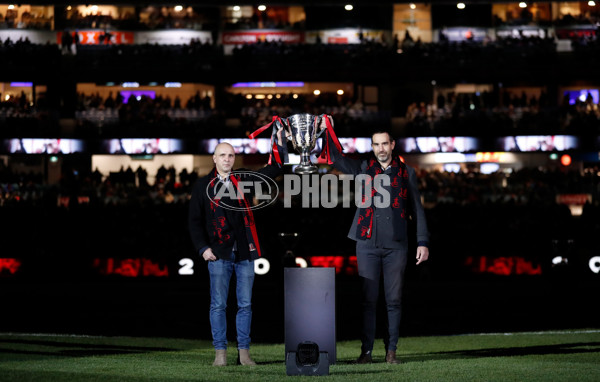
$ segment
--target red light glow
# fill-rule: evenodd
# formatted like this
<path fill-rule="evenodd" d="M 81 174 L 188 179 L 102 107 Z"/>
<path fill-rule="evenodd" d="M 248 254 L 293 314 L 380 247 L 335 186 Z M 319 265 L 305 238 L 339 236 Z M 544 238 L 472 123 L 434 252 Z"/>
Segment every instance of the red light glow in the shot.
<path fill-rule="evenodd" d="M 471 268 L 474 273 L 488 273 L 505 276 L 516 275 L 541 275 L 542 273 L 541 265 L 537 264 L 518 256 L 506 256 L 494 258 L 483 256 L 476 257 L 470 256 L 465 260 L 465 265 Z"/>
<path fill-rule="evenodd" d="M 21 265 L 21 263 L 18 259 L 12 258 L 0 258 L 0 274 L 6 270 L 10 275 L 17 273 Z"/>
<path fill-rule="evenodd" d="M 151 260 L 143 258 L 121 259 L 108 258 L 106 259 L 94 259 L 93 266 L 98 269 L 99 273 L 103 275 L 119 275 L 125 277 L 138 277 L 143 276 L 168 277 L 169 275 L 168 266 L 156 263 Z"/>
<path fill-rule="evenodd" d="M 357 256 L 349 256 L 331 255 L 329 256 L 313 256 L 309 258 L 310 264 L 314 267 L 335 267 L 336 271 L 336 275 L 342 273 L 346 275 L 357 275 Z"/>

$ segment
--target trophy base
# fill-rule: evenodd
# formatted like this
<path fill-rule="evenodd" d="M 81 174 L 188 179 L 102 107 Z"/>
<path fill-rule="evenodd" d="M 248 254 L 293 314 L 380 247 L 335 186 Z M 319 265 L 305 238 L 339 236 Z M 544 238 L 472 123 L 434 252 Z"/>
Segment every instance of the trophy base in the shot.
<path fill-rule="evenodd" d="M 318 172 L 318 168 L 316 166 L 312 165 L 299 165 L 295 168 L 294 172 L 297 174 L 311 174 L 316 173 Z"/>

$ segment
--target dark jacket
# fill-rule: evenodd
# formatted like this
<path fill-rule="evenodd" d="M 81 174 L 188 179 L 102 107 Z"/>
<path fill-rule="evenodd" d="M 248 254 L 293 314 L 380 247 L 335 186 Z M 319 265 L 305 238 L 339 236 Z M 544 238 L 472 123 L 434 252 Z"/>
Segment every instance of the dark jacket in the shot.
<path fill-rule="evenodd" d="M 398 226 L 394 226 L 392 216 L 391 208 L 375 209 L 373 225 L 373 233 L 370 239 L 364 240 L 367 245 L 380 248 L 397 249 L 408 249 L 408 244 L 407 225 Z M 416 238 L 418 245 L 428 246 L 429 236 L 424 209 L 421 202 L 416 173 L 412 167 L 406 165 L 409 175 L 408 181 L 407 204 L 409 214 L 416 222 Z M 359 160 L 346 157 L 336 150 L 332 150 L 331 153 L 335 168 L 344 173 L 354 175 L 367 174 L 367 160 Z M 356 228 L 360 210 L 357 209 L 348 237 L 355 241 L 360 240 L 356 234 Z"/>
<path fill-rule="evenodd" d="M 211 205 L 215 207 L 208 195 L 207 190 L 209 184 L 215 177 L 214 169 L 207 175 L 197 180 L 194 185 L 190 202 L 188 223 L 192 242 L 199 255 L 203 254 L 206 249 L 211 248 L 215 256 L 220 259 L 230 259 L 235 246 L 237 253 L 236 259 L 241 260 L 258 258 L 258 251 L 249 251 L 244 219 L 244 212 L 237 210 L 231 210 L 220 206 L 215 208 L 222 208 L 222 214 L 227 220 L 228 231 L 221 233 L 231 239 L 220 242 L 214 234 L 211 218 L 214 214 L 211 210 Z M 255 172 L 273 179 L 281 173 L 281 169 L 276 165 L 269 165 Z M 232 171 L 244 181 L 259 181 L 255 178 L 251 178 L 246 172 L 247 170 L 240 169 Z M 222 202 L 232 206 L 237 201 L 232 201 L 227 198 L 223 198 Z M 252 205 L 252 194 L 244 195 L 249 205 Z"/>

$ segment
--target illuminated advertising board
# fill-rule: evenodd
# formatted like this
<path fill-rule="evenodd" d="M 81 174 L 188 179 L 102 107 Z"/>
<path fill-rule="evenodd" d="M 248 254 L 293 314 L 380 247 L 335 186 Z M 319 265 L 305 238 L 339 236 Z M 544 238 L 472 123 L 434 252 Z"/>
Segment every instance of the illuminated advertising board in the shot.
<path fill-rule="evenodd" d="M 569 28 L 558 28 L 555 32 L 558 39 L 571 39 L 590 38 L 594 38 L 597 34 L 596 28 L 593 24 L 588 26 L 577 26 Z"/>
<path fill-rule="evenodd" d="M 300 43 L 304 43 L 305 39 L 304 32 L 296 31 L 266 30 L 252 30 L 248 31 L 226 31 L 222 33 L 222 45 L 234 45 L 253 44 L 261 42 L 271 42 L 290 43 L 295 44 Z"/>
<path fill-rule="evenodd" d="M 200 144 L 199 150 L 201 153 L 212 154 L 219 143 L 226 142 L 232 145 L 236 153 L 253 154 L 269 154 L 271 151 L 271 138 L 258 138 L 254 139 L 244 138 L 228 138 L 226 139 L 209 139 L 203 140 Z M 371 151 L 371 142 L 370 138 L 358 137 L 360 138 L 339 138 L 344 153 L 367 153 Z M 319 153 L 322 149 L 322 139 L 318 139 L 314 151 Z M 293 156 L 295 152 L 291 151 L 289 153 Z"/>
<path fill-rule="evenodd" d="M 577 149 L 579 146 L 578 138 L 574 136 L 558 135 L 538 135 L 534 136 L 515 136 L 498 138 L 497 143 L 497 149 L 502 151 L 517 152 L 538 152 L 563 151 Z"/>
<path fill-rule="evenodd" d="M 512 27 L 502 27 L 496 29 L 496 36 L 499 38 L 513 38 L 517 39 L 534 37 L 543 38 L 547 37 L 547 32 L 543 29 L 538 27 L 524 26 L 516 26 Z"/>
<path fill-rule="evenodd" d="M 479 147 L 479 142 L 477 138 L 469 137 L 414 137 L 410 138 L 402 138 L 397 140 L 397 149 L 402 152 L 407 153 L 424 153 L 447 152 L 468 152 L 477 151 Z"/>
<path fill-rule="evenodd" d="M 103 152 L 110 154 L 131 154 L 135 155 L 140 154 L 163 154 L 178 153 L 182 152 L 183 147 L 183 143 L 181 139 L 161 138 L 135 138 L 133 139 L 111 139 L 103 141 Z"/>
<path fill-rule="evenodd" d="M 77 31 L 79 39 L 79 44 L 84 45 L 103 45 L 101 44 L 109 45 L 134 44 L 134 32 L 124 31 L 118 31 L 110 30 L 108 33 L 101 29 L 97 30 L 81 30 Z M 63 31 L 59 31 L 57 34 L 57 44 L 61 44 Z"/>
<path fill-rule="evenodd" d="M 189 44 L 193 41 L 207 42 L 212 44 L 212 35 L 210 31 L 184 30 L 179 29 L 177 30 L 144 31 L 136 31 L 134 36 L 136 44 L 147 44 L 170 45 L 184 45 Z"/>
<path fill-rule="evenodd" d="M 570 90 L 564 91 L 563 95 L 568 98 L 569 105 L 575 105 L 578 101 L 584 103 L 588 101 L 591 97 L 591 101 L 595 104 L 598 104 L 600 100 L 600 93 L 598 89 L 581 89 L 579 90 Z"/>
<path fill-rule="evenodd" d="M 271 140 L 268 138 L 259 138 L 255 139 L 243 138 L 229 138 L 225 139 L 209 139 L 203 140 L 200 144 L 200 153 L 212 154 L 219 143 L 225 142 L 232 145 L 236 154 L 269 154 L 271 149 Z"/>
<path fill-rule="evenodd" d="M 3 141 L 3 152 L 14 154 L 67 154 L 83 152 L 85 146 L 84 141 L 75 139 L 29 138 L 16 138 L 14 139 L 8 139 Z"/>
<path fill-rule="evenodd" d="M 306 43 L 316 43 L 319 38 L 322 44 L 360 44 L 364 41 L 380 41 L 385 34 L 384 30 L 377 30 L 357 28 L 338 28 L 334 29 L 331 29 L 315 31 L 310 31 L 306 33 Z"/>
<path fill-rule="evenodd" d="M 447 41 L 453 42 L 474 41 L 483 41 L 487 35 L 487 31 L 485 28 L 471 27 L 449 27 L 443 29 L 439 31 L 440 36 L 444 35 Z"/>

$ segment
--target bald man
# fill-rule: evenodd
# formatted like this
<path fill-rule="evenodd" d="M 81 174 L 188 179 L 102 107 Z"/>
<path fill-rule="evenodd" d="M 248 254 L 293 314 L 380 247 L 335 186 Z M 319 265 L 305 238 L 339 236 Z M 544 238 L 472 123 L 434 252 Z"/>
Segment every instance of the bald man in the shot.
<path fill-rule="evenodd" d="M 242 170 L 233 171 L 236 153 L 233 147 L 228 143 L 219 143 L 213 154 L 214 169 L 207 175 L 196 182 L 193 189 L 189 210 L 189 229 L 193 243 L 200 256 L 207 262 L 210 281 L 210 320 L 215 356 L 213 366 L 227 366 L 227 330 L 226 309 L 231 275 L 236 274 L 236 294 L 238 308 L 236 318 L 238 364 L 249 366 L 256 365 L 249 354 L 252 311 L 251 306 L 252 289 L 254 278 L 254 261 L 261 255 L 252 208 L 252 195 L 247 192 L 234 192 L 242 190 L 247 191 L 249 187 L 240 187 L 240 182 L 256 182 L 264 180 L 264 176 L 274 179 L 281 173 L 281 169 L 277 164 L 269 165 L 257 171 L 261 175 L 253 176 L 253 172 Z M 277 136 L 279 146 L 281 143 L 281 130 Z M 277 163 L 272 157 L 269 163 Z"/>

